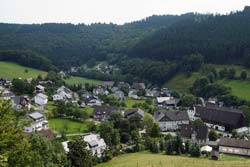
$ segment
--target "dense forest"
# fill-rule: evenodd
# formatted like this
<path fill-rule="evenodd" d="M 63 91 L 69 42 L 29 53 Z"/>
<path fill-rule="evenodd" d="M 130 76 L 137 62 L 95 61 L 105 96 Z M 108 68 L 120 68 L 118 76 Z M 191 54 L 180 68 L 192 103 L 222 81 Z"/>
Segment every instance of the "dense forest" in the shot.
<path fill-rule="evenodd" d="M 104 61 L 118 66 L 121 70 L 121 74 L 136 78 L 139 80 L 146 80 L 155 83 L 162 83 L 167 80 L 177 72 L 183 70 L 182 66 L 186 56 L 193 54 L 202 55 L 203 59 L 205 63 L 225 64 L 241 64 L 250 67 L 250 7 L 246 7 L 243 11 L 231 13 L 227 15 L 221 15 L 189 13 L 178 16 L 172 15 L 152 16 L 140 21 L 129 23 L 123 25 L 95 23 L 90 25 L 80 24 L 76 25 L 70 24 L 46 23 L 48 24 L 0 24 L 0 60 L 13 61 L 24 65 L 31 64 L 35 67 L 46 70 L 57 69 L 68 69 L 73 66 L 80 66 L 84 64 L 89 64 L 93 62 Z M 91 75 L 88 72 L 87 76 Z"/>

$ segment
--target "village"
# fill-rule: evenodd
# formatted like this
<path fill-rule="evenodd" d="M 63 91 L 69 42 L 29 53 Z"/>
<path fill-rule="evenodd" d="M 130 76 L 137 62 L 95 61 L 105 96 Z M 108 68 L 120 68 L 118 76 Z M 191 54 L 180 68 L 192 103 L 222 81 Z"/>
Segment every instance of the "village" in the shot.
<path fill-rule="evenodd" d="M 76 137 L 80 137 L 88 144 L 86 149 L 91 150 L 93 156 L 102 157 L 106 151 L 110 149 L 113 145 L 121 143 L 119 151 L 130 152 L 138 146 L 134 136 L 128 131 L 133 125 L 132 131 L 137 130 L 142 142 L 148 140 L 144 137 L 149 135 L 154 137 L 173 138 L 171 139 L 180 137 L 184 145 L 187 143 L 199 147 L 199 152 L 208 154 L 210 158 L 216 160 L 220 159 L 220 154 L 227 154 L 241 156 L 250 156 L 250 143 L 249 138 L 250 132 L 249 125 L 245 123 L 245 116 L 243 112 L 236 108 L 225 107 L 222 102 L 215 98 L 204 99 L 200 97 L 198 102 L 188 107 L 182 106 L 183 100 L 175 92 L 167 88 L 162 88 L 156 87 L 142 83 L 135 83 L 131 84 L 123 82 L 104 81 L 101 85 L 91 85 L 87 84 L 74 87 L 74 91 L 70 89 L 66 84 L 59 85 L 50 80 L 43 80 L 35 81 L 34 90 L 32 96 L 25 94 L 20 94 L 16 95 L 13 91 L 13 80 L 6 78 L 1 78 L 0 83 L 1 99 L 10 100 L 15 111 L 23 114 L 22 119 L 27 122 L 23 129 L 24 132 L 28 134 L 36 133 L 50 140 L 63 137 L 62 145 L 66 153 L 69 152 L 68 142 Z M 87 131 L 81 131 L 74 133 L 66 133 L 50 126 L 49 122 L 51 118 L 60 118 L 80 121 L 87 120 L 89 124 Z M 103 129 L 99 126 L 105 125 L 105 122 L 112 122 L 114 127 L 120 131 L 120 142 L 113 144 L 112 141 L 107 141 L 109 137 L 114 138 L 113 134 L 107 132 L 106 138 L 102 138 L 104 133 L 97 129 Z M 33 78 L 25 79 L 26 84 L 34 83 Z M 130 106 L 125 102 L 129 100 L 135 102 Z M 56 74 L 60 77 L 64 77 L 64 72 Z M 151 125 L 147 124 L 149 119 L 153 119 Z M 157 147 L 162 144 L 158 142 Z M 88 114 L 87 110 L 92 110 Z M 63 128 L 68 129 L 65 125 Z M 118 121 L 119 125 L 115 125 Z"/>

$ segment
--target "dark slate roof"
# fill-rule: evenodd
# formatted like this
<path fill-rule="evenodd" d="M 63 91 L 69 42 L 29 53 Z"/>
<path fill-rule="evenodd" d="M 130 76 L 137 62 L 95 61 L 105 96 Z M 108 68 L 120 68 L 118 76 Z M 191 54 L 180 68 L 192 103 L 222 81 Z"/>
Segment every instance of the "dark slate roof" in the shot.
<path fill-rule="evenodd" d="M 154 114 L 154 116 L 155 120 L 159 122 L 172 121 L 180 121 L 189 120 L 189 119 L 188 115 L 186 111 L 182 111 L 170 112 L 164 112 L 156 111 Z"/>
<path fill-rule="evenodd" d="M 222 124 L 226 126 L 231 126 L 236 128 L 240 127 L 244 125 L 244 115 L 241 111 L 229 108 L 221 107 L 213 106 L 215 107 L 210 106 L 208 107 L 196 106 L 196 111 L 195 116 L 198 117 L 199 117 L 205 121 L 216 122 Z"/>
<path fill-rule="evenodd" d="M 12 98 L 15 105 L 16 103 L 17 105 L 22 103 L 24 100 L 25 100 L 28 104 L 29 100 L 27 97 L 21 96 L 16 96 Z"/>
<path fill-rule="evenodd" d="M 93 115 L 109 115 L 113 112 L 115 111 L 119 111 L 119 108 L 114 106 L 94 106 L 94 111 Z"/>
<path fill-rule="evenodd" d="M 218 145 L 221 146 L 233 147 L 238 148 L 243 148 L 250 149 L 250 141 L 243 140 L 241 139 L 225 138 L 221 138 Z"/>
<path fill-rule="evenodd" d="M 196 126 L 191 124 L 187 125 L 182 125 L 181 128 L 181 137 L 187 138 L 191 138 L 192 134 L 196 133 L 196 139 L 201 140 L 206 140 L 208 135 L 208 129 L 206 125 L 200 125 Z"/>
<path fill-rule="evenodd" d="M 139 116 L 144 117 L 144 111 L 138 108 L 136 109 L 130 109 L 125 111 L 124 116 L 126 117 L 130 117 L 136 114 L 141 115 Z"/>

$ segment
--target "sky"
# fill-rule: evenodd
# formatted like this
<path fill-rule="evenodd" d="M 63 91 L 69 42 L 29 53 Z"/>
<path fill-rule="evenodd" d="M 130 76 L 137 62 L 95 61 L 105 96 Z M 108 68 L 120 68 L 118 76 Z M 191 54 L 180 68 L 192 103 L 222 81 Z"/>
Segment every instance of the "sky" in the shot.
<path fill-rule="evenodd" d="M 231 11 L 236 11 L 243 10 L 244 6 L 250 5 L 250 0 L 0 0 L 0 22 L 9 23 L 25 23 L 29 24 L 34 23 L 46 23 L 50 22 L 65 23 L 75 23 L 73 24 L 83 23 L 87 24 L 99 22 L 104 23 L 111 23 L 121 24 L 142 19 L 152 15 L 173 14 L 181 14 L 189 12 L 210 13 L 218 13 L 225 14 Z"/>

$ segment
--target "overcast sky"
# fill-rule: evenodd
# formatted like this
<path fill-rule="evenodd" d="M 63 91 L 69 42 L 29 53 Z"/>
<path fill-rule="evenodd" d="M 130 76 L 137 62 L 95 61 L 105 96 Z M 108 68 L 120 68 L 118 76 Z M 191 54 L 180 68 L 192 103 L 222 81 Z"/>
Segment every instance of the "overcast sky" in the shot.
<path fill-rule="evenodd" d="M 111 22 L 121 24 L 125 22 L 129 22 L 142 19 L 153 14 L 181 14 L 189 12 L 212 13 L 228 13 L 232 11 L 242 10 L 245 5 L 250 5 L 250 0 L 0 0 L 0 22 L 13 23 L 43 23 L 47 22 L 76 23 L 85 23 L 87 24 L 97 22 L 104 22 L 109 23 Z"/>

